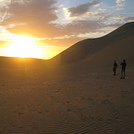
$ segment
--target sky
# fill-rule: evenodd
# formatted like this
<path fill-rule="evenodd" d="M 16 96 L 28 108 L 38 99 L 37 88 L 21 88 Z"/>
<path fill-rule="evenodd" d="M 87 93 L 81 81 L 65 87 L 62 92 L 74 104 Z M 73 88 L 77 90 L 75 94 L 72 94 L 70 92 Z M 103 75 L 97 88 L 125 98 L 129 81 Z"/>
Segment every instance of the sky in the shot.
<path fill-rule="evenodd" d="M 47 50 L 50 56 L 45 56 L 45 51 L 44 51 L 44 55 L 40 58 L 44 59 L 51 58 L 69 47 L 79 41 L 88 38 L 96 38 L 101 37 L 109 33 L 124 24 L 128 22 L 134 21 L 134 0 L 0 0 L 0 56 L 3 56 L 2 50 L 5 46 L 5 42 L 11 41 L 15 39 L 21 35 L 25 35 L 30 37 L 37 41 L 39 46 L 44 50 L 48 49 Z"/>

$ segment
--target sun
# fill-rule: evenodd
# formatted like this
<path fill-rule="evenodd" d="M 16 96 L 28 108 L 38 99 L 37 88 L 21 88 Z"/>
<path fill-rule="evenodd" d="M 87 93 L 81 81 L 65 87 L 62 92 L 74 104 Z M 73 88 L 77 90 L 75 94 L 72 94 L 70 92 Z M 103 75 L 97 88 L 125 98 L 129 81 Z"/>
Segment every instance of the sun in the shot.
<path fill-rule="evenodd" d="M 7 48 L 5 48 L 4 52 L 6 56 L 17 57 L 26 57 L 37 58 L 41 58 L 42 54 L 42 49 L 38 46 L 37 46 L 35 41 L 34 39 L 27 36 L 21 36 L 15 40 L 10 44 L 9 45 Z"/>

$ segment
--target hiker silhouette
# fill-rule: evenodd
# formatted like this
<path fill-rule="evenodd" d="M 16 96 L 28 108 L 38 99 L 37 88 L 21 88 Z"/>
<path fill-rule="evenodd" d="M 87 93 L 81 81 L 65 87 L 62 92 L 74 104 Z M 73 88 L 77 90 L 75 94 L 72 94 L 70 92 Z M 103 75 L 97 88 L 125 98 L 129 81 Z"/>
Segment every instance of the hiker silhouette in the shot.
<path fill-rule="evenodd" d="M 121 79 L 125 79 L 126 68 L 127 64 L 125 60 L 125 58 L 122 63 L 119 65 L 123 66 L 121 68 Z"/>
<path fill-rule="evenodd" d="M 113 67 L 113 71 L 114 75 L 113 73 L 114 77 L 116 74 L 117 64 L 116 60 L 114 60 Z"/>

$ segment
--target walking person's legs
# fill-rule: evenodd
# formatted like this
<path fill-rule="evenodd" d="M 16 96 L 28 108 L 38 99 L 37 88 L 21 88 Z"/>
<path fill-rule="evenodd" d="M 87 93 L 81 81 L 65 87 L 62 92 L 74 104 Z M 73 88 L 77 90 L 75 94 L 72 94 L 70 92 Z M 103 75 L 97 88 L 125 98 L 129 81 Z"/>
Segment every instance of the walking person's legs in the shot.
<path fill-rule="evenodd" d="M 124 77 L 123 77 L 125 80 L 125 69 L 124 72 Z"/>
<path fill-rule="evenodd" d="M 121 72 L 121 79 L 125 79 L 125 70 L 122 69 Z"/>

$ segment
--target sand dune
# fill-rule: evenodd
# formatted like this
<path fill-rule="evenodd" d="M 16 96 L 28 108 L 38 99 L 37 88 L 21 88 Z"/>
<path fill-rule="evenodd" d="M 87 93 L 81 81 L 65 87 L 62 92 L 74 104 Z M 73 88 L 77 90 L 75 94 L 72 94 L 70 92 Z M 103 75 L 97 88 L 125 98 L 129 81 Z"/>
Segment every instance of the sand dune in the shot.
<path fill-rule="evenodd" d="M 134 22 L 132 22 L 124 25 L 107 35 L 103 37 L 94 39 L 87 39 L 79 42 L 75 44 L 66 50 L 62 52 L 58 55 L 53 58 L 52 61 L 63 63 L 74 63 L 80 61 L 78 62 L 85 60 L 86 58 L 90 58 L 93 55 L 97 53 L 103 49 L 111 46 L 111 50 L 109 50 L 110 53 L 114 53 L 116 51 L 113 49 L 112 48 L 114 44 L 123 43 L 122 45 L 120 44 L 121 50 L 124 45 L 130 45 L 125 47 L 127 48 L 127 47 L 131 49 L 132 48 L 133 50 L 133 44 L 132 44 L 134 41 Z M 119 55 L 120 55 L 120 53 L 116 53 Z M 124 41 L 126 42 L 123 42 Z"/>
<path fill-rule="evenodd" d="M 134 132 L 134 69 L 133 58 L 134 60 L 133 47 L 132 43 L 134 38 L 131 30 L 130 34 L 126 33 L 123 38 L 116 39 L 111 43 L 96 47 L 100 40 L 103 42 L 108 42 L 109 35 L 115 38 L 115 34 L 120 33 L 124 27 L 104 37 L 99 39 L 87 40 L 80 42 L 66 51 L 54 58 L 50 61 L 45 61 L 32 59 L 28 60 L 25 59 L 13 62 L 13 58 L 1 58 L 0 77 L 0 134 L 133 134 Z M 126 58 L 128 65 L 126 75 L 126 79 L 120 79 L 120 67 L 118 65 L 117 76 L 113 76 L 112 67 L 113 60 L 117 58 L 118 64 L 123 58 Z M 52 64 L 52 61 L 57 63 L 57 60 L 62 54 L 66 64 Z M 94 45 L 90 44 L 92 49 L 88 55 L 85 49 L 88 45 L 88 41 L 94 43 Z M 70 60 L 71 55 L 65 59 L 65 55 L 67 55 L 72 52 L 77 56 Z M 129 27 L 134 23 L 129 24 L 125 25 L 125 31 Z M 75 48 L 81 53 L 75 54 Z M 69 64 L 74 60 L 76 64 Z M 83 42 L 87 42 L 87 45 L 81 44 Z M 17 66 L 19 67 L 13 67 L 12 63 Z M 80 55 L 80 60 L 76 60 L 79 56 Z"/>

